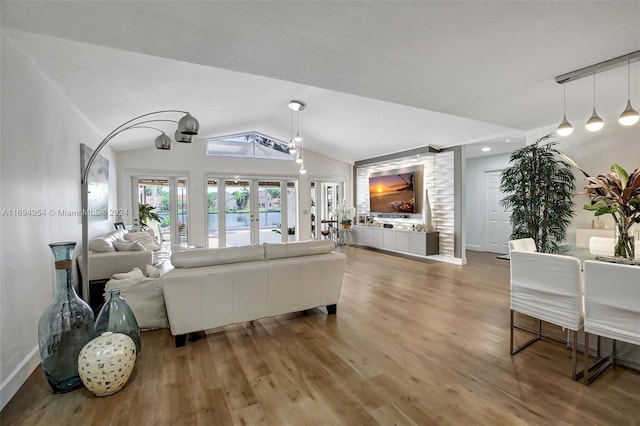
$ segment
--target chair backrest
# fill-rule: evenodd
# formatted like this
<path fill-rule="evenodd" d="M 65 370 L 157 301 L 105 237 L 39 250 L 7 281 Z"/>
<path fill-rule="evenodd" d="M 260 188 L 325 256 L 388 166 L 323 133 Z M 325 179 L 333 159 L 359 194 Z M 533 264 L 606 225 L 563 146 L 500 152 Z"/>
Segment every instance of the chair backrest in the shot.
<path fill-rule="evenodd" d="M 509 240 L 509 252 L 516 250 L 519 251 L 533 252 L 537 252 L 536 244 L 533 238 L 522 238 L 524 239 Z"/>
<path fill-rule="evenodd" d="M 589 250 L 590 254 L 594 255 L 607 256 L 614 256 L 614 247 L 615 243 L 613 238 L 603 237 L 598 237 L 592 236 L 589 240 Z"/>
<path fill-rule="evenodd" d="M 510 266 L 511 270 L 511 294 L 510 301 L 511 309 L 572 330 L 579 330 L 583 324 L 583 286 L 580 262 L 576 257 L 534 252 L 516 251 L 511 252 Z"/>
<path fill-rule="evenodd" d="M 636 266 L 594 261 L 586 261 L 584 265 L 585 283 L 585 332 L 593 333 L 597 335 L 640 345 L 640 266 Z"/>

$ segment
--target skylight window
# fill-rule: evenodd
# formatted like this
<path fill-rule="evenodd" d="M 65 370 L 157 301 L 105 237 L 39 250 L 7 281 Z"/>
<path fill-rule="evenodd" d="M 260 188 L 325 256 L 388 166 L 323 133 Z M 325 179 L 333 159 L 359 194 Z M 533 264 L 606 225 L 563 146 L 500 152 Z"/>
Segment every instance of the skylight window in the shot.
<path fill-rule="evenodd" d="M 241 134 L 215 138 L 206 139 L 206 154 L 213 156 L 221 156 L 283 160 L 294 160 L 294 156 L 289 153 L 288 143 L 256 132 Z"/>

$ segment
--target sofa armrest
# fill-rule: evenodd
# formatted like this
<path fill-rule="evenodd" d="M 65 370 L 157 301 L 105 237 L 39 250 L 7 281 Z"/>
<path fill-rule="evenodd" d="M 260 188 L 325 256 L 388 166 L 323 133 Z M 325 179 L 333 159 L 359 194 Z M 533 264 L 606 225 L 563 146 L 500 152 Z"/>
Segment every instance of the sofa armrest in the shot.
<path fill-rule="evenodd" d="M 89 281 L 98 280 L 110 279 L 113 274 L 128 272 L 137 267 L 144 272 L 147 264 L 153 264 L 153 251 L 143 250 L 145 251 L 127 251 L 99 253 L 89 253 Z M 78 258 L 78 263 L 82 276 L 86 276 L 83 270 L 82 254 Z"/>

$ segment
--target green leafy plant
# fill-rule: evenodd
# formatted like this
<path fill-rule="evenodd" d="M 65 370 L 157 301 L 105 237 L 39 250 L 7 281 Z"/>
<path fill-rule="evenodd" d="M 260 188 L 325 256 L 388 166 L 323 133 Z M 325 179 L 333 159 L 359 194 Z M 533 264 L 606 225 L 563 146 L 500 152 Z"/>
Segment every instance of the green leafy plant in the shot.
<path fill-rule="evenodd" d="M 612 164 L 610 173 L 598 175 L 597 177 L 587 177 L 588 184 L 586 188 L 592 202 L 583 207 L 587 210 L 594 211 L 595 216 L 600 216 L 606 214 L 612 214 L 617 230 L 617 239 L 614 252 L 615 256 L 619 256 L 633 259 L 635 254 L 634 237 L 629 235 L 630 228 L 635 223 L 640 223 L 640 168 L 636 169 L 629 175 L 625 169 L 616 164 Z"/>
<path fill-rule="evenodd" d="M 502 207 L 511 210 L 512 239 L 531 238 L 535 240 L 538 251 L 548 253 L 558 252 L 559 246 L 566 238 L 566 229 L 575 213 L 572 195 L 575 190 L 575 179 L 569 163 L 559 159 L 561 153 L 555 148 L 556 142 L 543 142 L 551 138 L 552 133 L 539 139 L 534 143 L 516 151 L 510 157 L 511 166 L 501 173 L 501 191 L 508 195 L 499 202 Z"/>
<path fill-rule="evenodd" d="M 142 229 L 148 229 L 148 221 L 153 221 L 162 222 L 162 218 L 154 211 L 156 208 L 148 204 L 139 204 L 139 215 L 140 225 Z"/>

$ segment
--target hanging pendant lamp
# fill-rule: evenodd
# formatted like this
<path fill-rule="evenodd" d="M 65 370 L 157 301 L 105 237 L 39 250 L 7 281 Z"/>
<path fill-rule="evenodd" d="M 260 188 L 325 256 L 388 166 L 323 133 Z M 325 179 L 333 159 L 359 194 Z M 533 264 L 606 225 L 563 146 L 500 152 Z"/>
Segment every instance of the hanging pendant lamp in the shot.
<path fill-rule="evenodd" d="M 571 123 L 567 120 L 566 113 L 566 85 L 563 85 L 563 118 L 560 124 L 557 129 L 557 134 L 564 137 L 569 135 L 573 133 L 573 127 Z"/>
<path fill-rule="evenodd" d="M 626 61 L 628 62 L 628 99 L 627 104 L 625 109 L 618 119 L 619 123 L 625 126 L 630 126 L 636 123 L 640 120 L 640 115 L 637 111 L 632 108 L 630 101 L 630 61 Z"/>
<path fill-rule="evenodd" d="M 595 132 L 601 130 L 604 126 L 604 122 L 602 118 L 597 115 L 595 104 L 596 95 L 595 76 L 595 70 L 593 73 L 593 110 L 592 115 L 587 121 L 585 126 L 587 130 L 591 132 Z"/>

